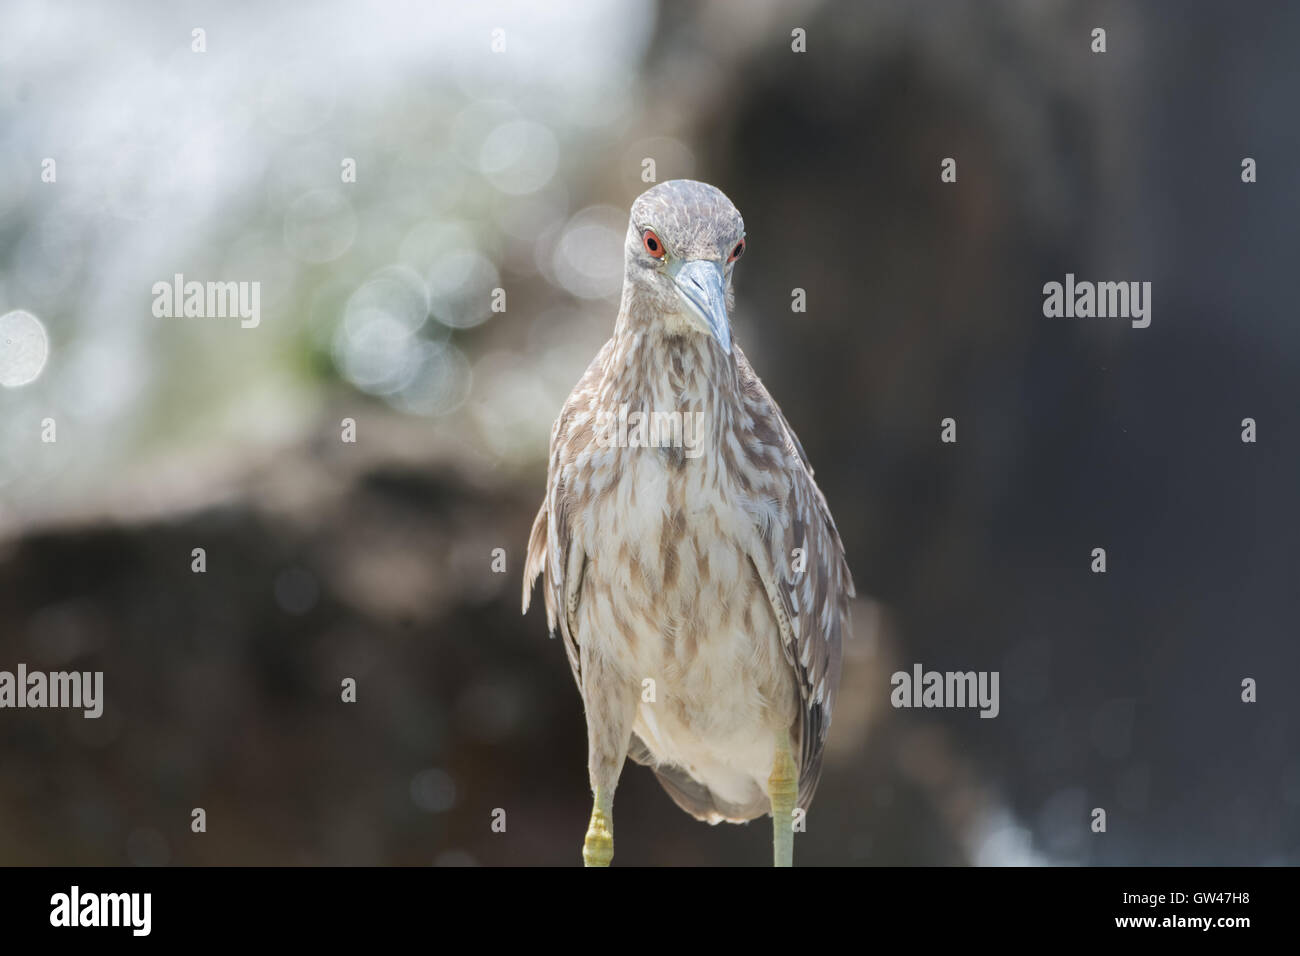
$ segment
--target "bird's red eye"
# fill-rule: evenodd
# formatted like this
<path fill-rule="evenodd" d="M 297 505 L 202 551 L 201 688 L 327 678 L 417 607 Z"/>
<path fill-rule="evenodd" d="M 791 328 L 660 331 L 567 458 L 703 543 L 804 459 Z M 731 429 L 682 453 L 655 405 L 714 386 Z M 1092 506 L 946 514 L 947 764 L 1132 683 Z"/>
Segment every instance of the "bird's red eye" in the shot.
<path fill-rule="evenodd" d="M 643 236 L 643 244 L 646 251 L 652 256 L 656 258 L 662 258 L 664 255 L 664 248 L 662 243 L 653 230 L 646 230 Z"/>
<path fill-rule="evenodd" d="M 746 244 L 743 238 L 733 249 L 728 259 L 728 263 L 738 260 L 744 253 Z"/>

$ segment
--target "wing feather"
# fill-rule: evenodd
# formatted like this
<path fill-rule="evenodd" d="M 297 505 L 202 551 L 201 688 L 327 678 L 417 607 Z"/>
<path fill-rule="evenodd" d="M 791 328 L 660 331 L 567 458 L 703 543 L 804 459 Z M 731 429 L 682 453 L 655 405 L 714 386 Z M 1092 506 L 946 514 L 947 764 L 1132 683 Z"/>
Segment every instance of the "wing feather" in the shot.
<path fill-rule="evenodd" d="M 522 609 L 527 612 L 536 578 L 541 575 L 549 630 L 553 638 L 558 627 L 575 680 L 581 690 L 580 652 L 577 642 L 576 621 L 587 557 L 580 547 L 574 547 L 572 517 L 584 507 L 584 490 L 570 487 L 569 478 L 573 472 L 577 454 L 588 444 L 577 436 L 576 422 L 589 421 L 596 399 L 596 391 L 606 359 L 614 346 L 611 339 L 598 353 L 571 394 L 552 428 L 548 469 L 547 493 L 531 530 L 524 570 Z"/>
<path fill-rule="evenodd" d="M 840 679 L 843 641 L 850 627 L 849 600 L 856 594 L 839 534 L 824 497 L 813 478 L 813 469 L 793 430 L 738 348 L 737 359 L 743 392 L 751 421 L 768 424 L 775 434 L 764 434 L 761 426 L 755 429 L 756 441 L 776 447 L 776 453 L 764 470 L 769 496 L 780 504 L 781 520 L 763 527 L 750 557 L 766 591 L 782 635 L 784 656 L 796 676 L 801 706 L 798 759 L 800 769 L 799 806 L 808 808 L 820 778 L 825 743 Z"/>

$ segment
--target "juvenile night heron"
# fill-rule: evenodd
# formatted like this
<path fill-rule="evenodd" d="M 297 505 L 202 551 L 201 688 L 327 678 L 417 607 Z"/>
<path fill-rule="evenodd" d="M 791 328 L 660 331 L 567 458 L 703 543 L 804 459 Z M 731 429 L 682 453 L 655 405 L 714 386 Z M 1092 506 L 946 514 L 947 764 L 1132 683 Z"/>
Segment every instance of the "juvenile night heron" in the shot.
<path fill-rule="evenodd" d="M 841 669 L 841 643 L 854 590 L 836 527 L 799 440 L 730 335 L 731 274 L 745 247 L 743 219 L 724 193 L 705 183 L 677 179 L 654 186 L 633 203 L 625 245 L 625 278 L 616 327 L 566 402 L 551 432 L 547 494 L 531 531 L 524 577 L 523 608 L 540 573 L 551 633 L 558 627 L 585 706 L 594 806 L 582 853 L 586 865 L 608 865 L 613 855 L 612 798 L 626 757 L 651 767 L 674 802 L 699 820 L 741 822 L 772 813 L 775 865 L 792 865 L 795 810 L 807 810 L 816 788 Z"/>

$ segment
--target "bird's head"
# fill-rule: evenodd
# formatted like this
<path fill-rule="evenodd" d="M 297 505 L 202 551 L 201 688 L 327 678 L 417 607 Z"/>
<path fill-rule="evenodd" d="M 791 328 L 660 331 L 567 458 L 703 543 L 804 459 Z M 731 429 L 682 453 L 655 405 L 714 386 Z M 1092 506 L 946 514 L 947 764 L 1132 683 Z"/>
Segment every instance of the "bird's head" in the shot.
<path fill-rule="evenodd" d="M 710 334 L 726 354 L 731 352 L 730 306 L 732 270 L 745 249 L 743 217 L 729 199 L 717 187 L 691 180 L 672 180 L 656 185 L 639 196 L 633 204 L 625 246 L 625 303 L 650 312 L 653 320 L 659 321 L 670 334 Z"/>

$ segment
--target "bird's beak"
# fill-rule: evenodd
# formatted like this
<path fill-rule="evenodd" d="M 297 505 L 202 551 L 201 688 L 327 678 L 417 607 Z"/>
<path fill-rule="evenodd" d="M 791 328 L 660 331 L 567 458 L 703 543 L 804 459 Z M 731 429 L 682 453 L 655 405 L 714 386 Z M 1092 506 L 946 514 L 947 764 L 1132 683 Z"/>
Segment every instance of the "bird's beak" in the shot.
<path fill-rule="evenodd" d="M 731 333 L 726 307 L 725 284 L 723 267 L 719 262 L 702 259 L 681 262 L 675 270 L 669 268 L 679 294 L 691 312 L 701 319 L 725 353 L 731 354 Z"/>

